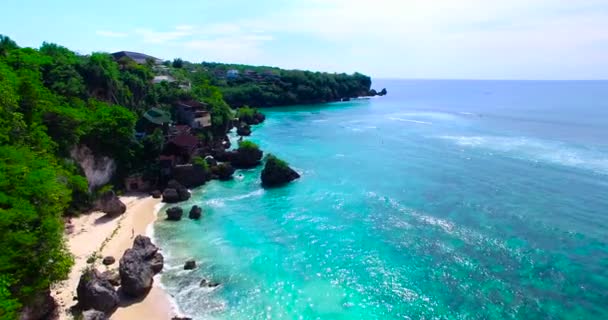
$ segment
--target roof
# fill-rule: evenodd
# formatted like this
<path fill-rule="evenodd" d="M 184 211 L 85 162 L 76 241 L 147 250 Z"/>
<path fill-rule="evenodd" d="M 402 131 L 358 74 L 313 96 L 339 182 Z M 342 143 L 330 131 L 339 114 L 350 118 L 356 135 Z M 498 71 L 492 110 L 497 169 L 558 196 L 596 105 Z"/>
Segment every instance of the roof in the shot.
<path fill-rule="evenodd" d="M 176 80 L 172 76 L 166 75 L 158 75 L 153 78 L 153 83 L 159 83 L 163 81 L 171 82 L 175 82 Z"/>
<path fill-rule="evenodd" d="M 207 104 L 203 102 L 201 102 L 194 100 L 189 100 L 185 101 L 178 101 L 177 104 L 179 105 L 191 107 L 196 108 L 203 108 L 207 107 Z"/>
<path fill-rule="evenodd" d="M 158 125 L 162 125 L 171 121 L 171 117 L 170 113 L 161 109 L 157 108 L 152 108 L 150 109 L 144 113 L 143 117 L 149 121 L 153 123 Z"/>
<path fill-rule="evenodd" d="M 197 146 L 198 144 L 198 139 L 194 136 L 190 134 L 179 134 L 171 139 L 170 142 L 178 146 L 182 147 L 193 148 Z"/>
<path fill-rule="evenodd" d="M 120 51 L 118 52 L 112 53 L 112 55 L 116 60 L 120 59 L 124 57 L 128 57 L 135 61 L 136 62 L 142 64 L 146 63 L 146 60 L 149 59 L 153 60 L 156 63 L 161 63 L 162 61 L 163 60 L 141 53 L 126 51 Z"/>

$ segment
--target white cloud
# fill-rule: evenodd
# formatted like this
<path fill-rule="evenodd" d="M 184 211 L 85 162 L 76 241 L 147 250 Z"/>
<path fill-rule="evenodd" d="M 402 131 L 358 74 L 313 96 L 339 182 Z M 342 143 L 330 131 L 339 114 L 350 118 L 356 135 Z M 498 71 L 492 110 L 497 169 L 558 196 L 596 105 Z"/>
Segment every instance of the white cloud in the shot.
<path fill-rule="evenodd" d="M 588 0 L 583 3 L 558 0 L 521 0 L 499 1 L 477 0 L 375 0 L 294 0 L 287 8 L 252 17 L 199 26 L 187 25 L 179 26 L 167 31 L 141 29 L 135 30 L 145 43 L 188 49 L 179 51 L 178 55 L 190 55 L 197 61 L 202 59 L 277 65 L 296 68 L 321 68 L 328 71 L 361 71 L 382 76 L 425 77 L 497 78 L 560 77 L 559 69 L 567 69 L 572 77 L 585 78 L 603 72 L 605 78 L 608 74 L 608 8 L 604 4 L 604 10 L 593 10 L 605 0 Z M 264 45 L 272 40 L 273 46 Z"/>
<path fill-rule="evenodd" d="M 98 30 L 100 31 L 96 31 L 96 34 L 100 36 L 106 37 L 119 38 L 126 37 L 129 35 L 126 33 L 121 32 L 117 32 L 102 30 Z"/>

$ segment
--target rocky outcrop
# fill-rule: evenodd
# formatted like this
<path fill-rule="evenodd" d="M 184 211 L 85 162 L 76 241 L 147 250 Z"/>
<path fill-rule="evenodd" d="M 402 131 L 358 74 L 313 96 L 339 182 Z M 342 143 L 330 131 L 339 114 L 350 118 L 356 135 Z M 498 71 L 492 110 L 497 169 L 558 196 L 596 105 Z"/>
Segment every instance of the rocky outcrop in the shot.
<path fill-rule="evenodd" d="M 262 186 L 267 187 L 274 187 L 282 185 L 292 181 L 299 178 L 300 176 L 296 171 L 289 167 L 287 163 L 279 159 L 272 155 L 268 155 L 265 166 L 261 173 Z"/>
<path fill-rule="evenodd" d="M 207 280 L 208 279 L 202 279 L 199 285 L 201 287 L 207 287 L 211 288 L 216 287 L 220 285 L 220 283 Z"/>
<path fill-rule="evenodd" d="M 265 115 L 261 113 L 257 110 L 256 109 L 254 114 L 250 116 L 244 116 L 239 119 L 240 122 L 243 122 L 248 125 L 256 125 L 261 123 L 266 120 L 265 119 Z"/>
<path fill-rule="evenodd" d="M 248 124 L 241 122 L 237 128 L 237 134 L 240 136 L 250 136 L 251 134 L 251 128 Z"/>
<path fill-rule="evenodd" d="M 195 260 L 189 260 L 185 262 L 184 266 L 184 270 L 191 270 L 196 268 L 196 264 Z"/>
<path fill-rule="evenodd" d="M 102 263 L 107 266 L 107 265 L 111 265 L 115 263 L 115 258 L 111 256 L 107 256 L 103 258 Z"/>
<path fill-rule="evenodd" d="M 96 310 L 91 310 L 93 309 L 89 310 L 88 310 L 82 313 L 82 319 L 85 320 L 109 320 L 109 318 L 106 314 L 106 313 Z"/>
<path fill-rule="evenodd" d="M 167 188 L 163 191 L 162 198 L 162 202 L 169 203 L 175 203 L 180 201 L 179 195 L 177 191 L 177 190 L 171 188 Z"/>
<path fill-rule="evenodd" d="M 151 192 L 152 197 L 156 199 L 161 198 L 162 194 L 159 190 L 155 190 Z"/>
<path fill-rule="evenodd" d="M 78 305 L 79 309 L 84 310 L 95 309 L 110 314 L 118 307 L 119 299 L 118 295 L 110 281 L 102 276 L 96 269 L 86 269 L 81 276 L 77 288 Z"/>
<path fill-rule="evenodd" d="M 106 271 L 102 272 L 100 276 L 105 279 L 109 281 L 114 287 L 116 287 L 120 286 L 120 276 L 117 272 L 108 270 L 109 271 Z"/>
<path fill-rule="evenodd" d="M 151 288 L 153 283 L 153 276 L 162 270 L 163 257 L 158 252 L 158 248 L 152 243 L 148 237 L 138 235 L 134 241 L 133 247 L 126 250 L 119 262 L 119 271 L 121 282 L 121 289 L 126 295 L 137 298 L 145 296 Z"/>
<path fill-rule="evenodd" d="M 383 96 L 387 94 L 387 92 L 386 88 L 384 88 L 379 92 L 378 93 L 379 96 Z"/>
<path fill-rule="evenodd" d="M 152 270 L 155 274 L 161 272 L 163 268 L 164 264 L 164 258 L 162 254 L 158 252 L 154 254 L 154 255 L 149 261 L 150 266 Z"/>
<path fill-rule="evenodd" d="M 176 317 L 172 317 L 171 320 L 192 320 L 192 318 L 188 317 L 182 317 L 174 316 Z"/>
<path fill-rule="evenodd" d="M 202 185 L 206 183 L 210 178 L 209 172 L 202 166 L 194 164 L 189 164 L 185 165 L 179 165 L 174 167 L 172 173 L 174 179 L 181 185 L 187 188 L 194 188 Z"/>
<path fill-rule="evenodd" d="M 211 168 L 212 173 L 213 177 L 217 179 L 222 181 L 226 181 L 232 179 L 235 170 L 230 163 L 221 163 L 216 166 Z"/>
<path fill-rule="evenodd" d="M 190 191 L 180 183 L 175 180 L 172 180 L 167 183 L 167 187 L 163 193 L 163 202 L 169 203 L 173 203 L 183 201 L 190 199 Z"/>
<path fill-rule="evenodd" d="M 167 220 L 172 221 L 180 221 L 183 215 L 183 209 L 179 207 L 172 207 L 166 210 Z"/>
<path fill-rule="evenodd" d="M 133 249 L 127 249 L 119 262 L 119 271 L 121 279 L 121 290 L 127 295 L 133 297 L 142 297 L 146 295 L 152 287 L 154 274 L 151 268 L 137 251 Z"/>
<path fill-rule="evenodd" d="M 235 168 L 242 169 L 246 169 L 253 168 L 260 164 L 263 154 L 263 152 L 257 148 L 247 148 L 239 147 L 230 157 L 230 161 L 231 165 Z"/>
<path fill-rule="evenodd" d="M 197 220 L 201 218 L 202 214 L 202 210 L 199 206 L 195 205 L 194 205 L 189 212 L 189 219 Z"/>
<path fill-rule="evenodd" d="M 115 216 L 123 214 L 127 209 L 125 204 L 118 198 L 114 192 L 110 190 L 101 195 L 96 202 L 96 208 L 101 211 L 109 215 Z"/>
<path fill-rule="evenodd" d="M 215 160 L 213 156 L 207 155 L 204 159 L 208 165 L 210 167 L 217 166 L 218 163 L 216 159 Z"/>
<path fill-rule="evenodd" d="M 377 95 L 377 91 L 375 89 L 371 89 L 368 93 L 368 96 L 375 96 Z"/>
<path fill-rule="evenodd" d="M 175 180 L 170 180 L 167 186 L 163 193 L 163 202 L 170 203 L 174 203 L 187 200 L 189 199 L 191 195 L 188 189 Z"/>
<path fill-rule="evenodd" d="M 19 316 L 19 320 L 33 320 L 54 319 L 57 313 L 57 305 L 55 301 L 51 295 L 50 290 L 46 290 L 38 293 L 21 309 Z"/>

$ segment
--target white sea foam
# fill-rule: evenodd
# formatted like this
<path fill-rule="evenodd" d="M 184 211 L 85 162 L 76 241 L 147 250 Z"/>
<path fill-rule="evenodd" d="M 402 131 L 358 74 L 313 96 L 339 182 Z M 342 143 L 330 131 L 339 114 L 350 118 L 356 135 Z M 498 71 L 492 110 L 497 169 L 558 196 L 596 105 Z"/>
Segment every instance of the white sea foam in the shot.
<path fill-rule="evenodd" d="M 211 199 L 206 201 L 206 204 L 213 207 L 221 207 L 225 206 L 226 202 L 236 201 L 252 197 L 261 196 L 265 191 L 261 188 L 246 194 L 236 196 L 220 198 Z"/>
<path fill-rule="evenodd" d="M 407 119 L 396 117 L 389 117 L 390 120 L 392 120 L 404 122 L 408 122 L 420 124 L 432 125 L 432 123 L 427 121 L 415 120 L 411 119 Z"/>
<path fill-rule="evenodd" d="M 593 171 L 597 173 L 608 174 L 608 154 L 600 151 L 584 147 L 571 146 L 564 143 L 552 141 L 546 141 L 521 137 L 483 136 L 440 136 L 439 138 L 452 141 L 458 145 L 466 147 L 482 148 L 497 152 L 501 152 L 513 157 L 534 161 L 539 161 L 566 166 L 579 168 Z"/>

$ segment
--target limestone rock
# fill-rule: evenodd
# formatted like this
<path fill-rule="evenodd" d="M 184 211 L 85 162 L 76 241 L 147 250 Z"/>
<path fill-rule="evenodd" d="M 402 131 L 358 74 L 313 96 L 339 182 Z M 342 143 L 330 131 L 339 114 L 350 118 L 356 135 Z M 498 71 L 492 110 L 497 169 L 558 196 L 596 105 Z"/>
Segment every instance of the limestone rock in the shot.
<path fill-rule="evenodd" d="M 103 277 L 101 275 L 96 269 L 86 269 L 81 276 L 77 288 L 78 304 L 80 309 L 84 310 L 93 309 L 107 313 L 111 313 L 118 307 L 119 299 L 118 295 L 110 281 Z"/>

